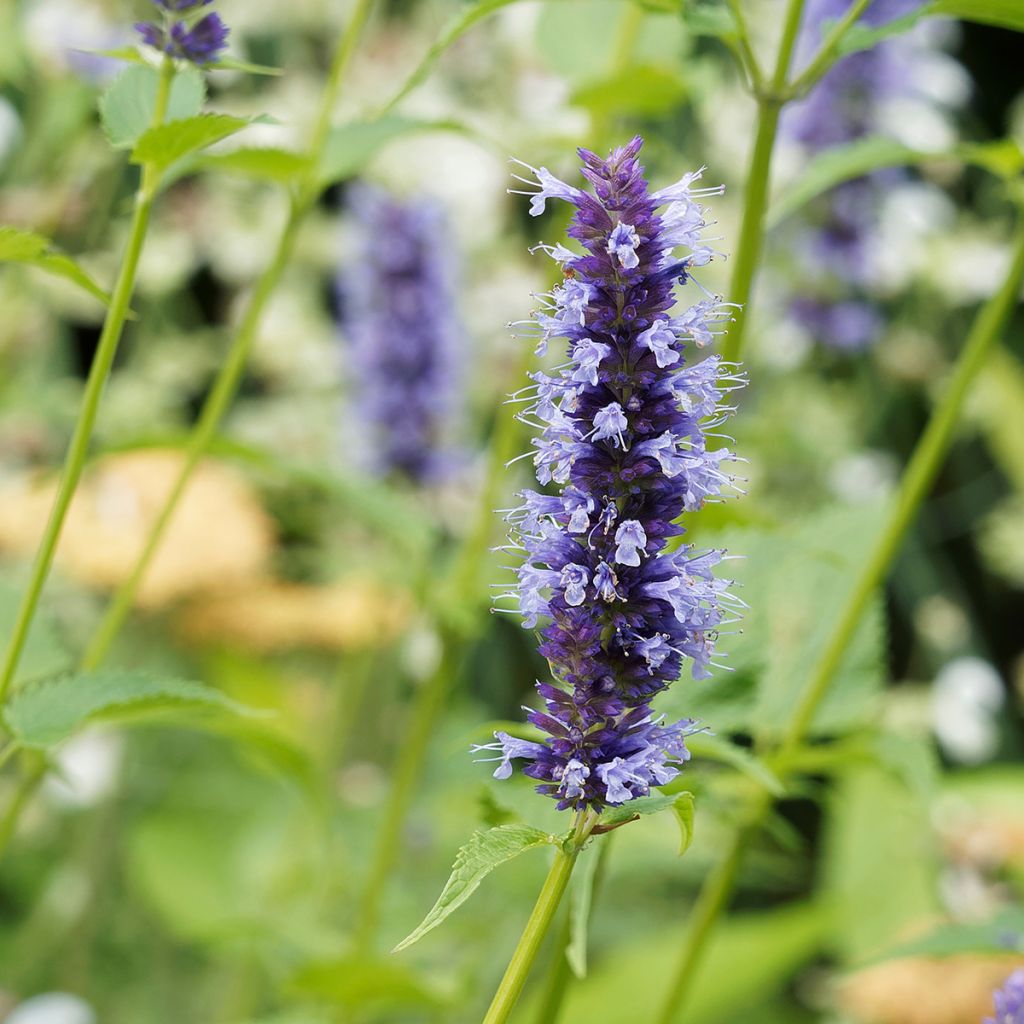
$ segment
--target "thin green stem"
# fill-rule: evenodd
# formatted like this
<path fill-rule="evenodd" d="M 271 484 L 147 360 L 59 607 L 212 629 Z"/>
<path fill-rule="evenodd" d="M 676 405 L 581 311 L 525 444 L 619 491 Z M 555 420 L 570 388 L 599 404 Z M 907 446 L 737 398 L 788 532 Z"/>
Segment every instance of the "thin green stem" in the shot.
<path fill-rule="evenodd" d="M 582 845 L 596 821 L 596 816 L 578 812 L 574 839 L 567 850 L 560 846 L 526 925 L 489 1008 L 483 1020 L 483 1024 L 504 1024 L 514 1008 L 530 973 L 538 952 L 561 902 Z"/>
<path fill-rule="evenodd" d="M 764 75 L 752 46 L 749 28 L 743 9 L 741 0 L 729 0 L 729 6 L 732 11 L 737 28 L 737 37 L 739 64 L 749 77 L 751 90 L 756 93 L 762 91 L 764 84 Z"/>
<path fill-rule="evenodd" d="M 769 89 L 757 92 L 757 130 L 746 179 L 743 214 L 728 298 L 737 305 L 734 320 L 727 333 L 723 347 L 723 357 L 730 361 L 738 360 L 742 352 L 751 295 L 764 237 L 764 223 L 770 184 L 772 158 L 780 114 L 785 101 L 784 88 L 799 28 L 804 0 L 790 0 Z"/>
<path fill-rule="evenodd" d="M 34 752 L 27 755 L 24 773 L 19 781 L 13 798 L 0 821 L 0 859 L 2 859 L 17 826 L 22 812 L 45 774 L 46 765 L 42 756 Z"/>
<path fill-rule="evenodd" d="M 748 834 L 747 829 L 737 829 L 730 838 L 729 844 L 718 863 L 706 879 L 697 898 L 668 993 L 656 1020 L 657 1024 L 672 1024 L 678 1017 L 689 991 L 690 984 L 700 964 L 708 940 L 720 915 L 730 899 Z"/>
<path fill-rule="evenodd" d="M 12 740 L 7 743 L 0 751 L 0 769 L 2 769 L 20 749 L 18 743 Z"/>
<path fill-rule="evenodd" d="M 1024 213 L 1020 213 L 1013 244 L 1010 265 L 1002 285 L 978 312 L 946 391 L 929 422 L 907 466 L 890 517 L 873 552 L 851 592 L 851 596 L 822 655 L 812 671 L 782 741 L 779 753 L 778 771 L 792 766 L 791 755 L 802 741 L 854 635 L 855 629 L 870 599 L 891 564 L 950 447 L 954 429 L 968 390 L 1003 329 L 1024 283 Z M 770 796 L 762 793 L 746 825 L 737 831 L 720 867 L 705 881 L 659 1024 L 670 1024 L 684 1000 L 715 922 L 728 903 L 739 861 L 749 836 L 757 829 L 772 806 Z"/>
<path fill-rule="evenodd" d="M 854 588 L 828 644 L 819 659 L 799 700 L 784 737 L 783 752 L 791 751 L 803 738 L 852 639 L 857 626 L 872 596 L 899 550 L 908 529 L 944 461 L 965 396 L 995 343 L 1015 304 L 1024 280 L 1024 217 L 1023 213 L 1017 228 L 1010 267 L 1001 287 L 983 306 L 973 324 L 941 402 L 934 411 L 903 474 L 892 513 Z"/>
<path fill-rule="evenodd" d="M 834 61 L 838 47 L 847 31 L 858 19 L 872 0 L 856 0 L 829 33 L 818 52 L 808 65 L 789 86 L 787 93 L 791 98 L 796 98 L 808 92 L 828 70 Z"/>
<path fill-rule="evenodd" d="M 156 518 L 131 572 L 115 593 L 83 657 L 83 667 L 93 669 L 104 660 L 133 606 L 136 595 L 178 505 L 197 467 L 213 442 L 225 415 L 237 393 L 267 305 L 291 258 L 300 226 L 320 192 L 319 169 L 345 72 L 356 50 L 358 42 L 372 8 L 373 0 L 360 0 L 334 56 L 320 109 L 313 129 L 309 150 L 309 167 L 290 206 L 289 214 L 273 254 L 251 294 L 229 350 L 188 442 L 185 460 L 169 494 Z"/>
<path fill-rule="evenodd" d="M 33 564 L 29 581 L 20 605 L 14 630 L 0 670 L 0 705 L 4 702 L 14 678 L 55 554 L 67 513 L 83 471 L 102 395 L 118 349 L 129 307 L 159 179 L 159 169 L 147 164 L 143 169 L 136 199 L 126 247 L 86 385 L 79 417 L 65 458 L 56 496 Z M 174 70 L 173 62 L 165 58 L 161 71 L 152 124 L 159 125 L 165 117 Z"/>

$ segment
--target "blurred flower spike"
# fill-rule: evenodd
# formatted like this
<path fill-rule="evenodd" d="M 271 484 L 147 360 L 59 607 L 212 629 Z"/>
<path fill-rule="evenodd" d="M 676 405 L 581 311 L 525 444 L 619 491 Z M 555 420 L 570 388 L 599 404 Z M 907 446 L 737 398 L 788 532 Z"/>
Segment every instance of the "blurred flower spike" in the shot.
<path fill-rule="evenodd" d="M 1024 968 L 1014 972 L 1007 980 L 1003 987 L 994 994 L 995 1016 L 985 1018 L 983 1024 L 1024 1024 Z"/>
<path fill-rule="evenodd" d="M 698 198 L 722 193 L 720 187 L 696 188 L 700 170 L 657 192 L 650 191 L 637 157 L 643 141 L 638 136 L 604 160 L 582 149 L 583 174 L 593 193 L 568 185 L 541 168 L 525 179 L 535 216 L 552 197 L 577 207 L 568 233 L 585 250 L 580 255 L 561 245 L 539 247 L 557 262 L 565 276 L 530 322 L 542 352 L 551 338 L 566 339 L 571 357 L 555 374 L 533 373 L 533 384 L 513 399 L 526 405 L 519 418 L 540 430 L 533 442 L 537 480 L 557 493 L 523 492 L 524 505 L 508 514 L 513 530 L 509 550 L 523 553 L 516 589 L 503 597 L 516 601 L 526 628 L 540 627 L 540 652 L 551 665 L 555 683 L 538 683 L 545 710 L 529 712 L 528 720 L 546 736 L 541 743 L 497 733 L 495 743 L 473 749 L 494 752 L 497 778 L 509 777 L 513 758 L 526 760 L 525 774 L 541 781 L 537 790 L 576 810 L 623 804 L 673 780 L 689 756 L 684 739 L 696 729 L 690 719 L 666 724 L 651 708 L 651 700 L 678 678 L 684 662 L 690 661 L 694 678 L 708 678 L 717 631 L 739 604 L 713 570 L 726 553 L 668 542 L 686 532 L 676 520 L 732 489 L 735 479 L 727 470 L 735 458 L 725 446 L 707 447 L 705 430 L 719 426 L 731 410 L 721 403 L 744 380 L 716 354 L 687 365 L 685 345 L 706 346 L 729 315 L 727 303 L 705 292 L 691 308 L 674 313 L 675 288 L 715 255 L 701 236 L 707 222 Z"/>
<path fill-rule="evenodd" d="M 217 13 L 209 13 L 197 18 L 199 9 L 209 6 L 214 0 L 151 0 L 160 12 L 160 22 L 139 22 L 135 27 L 146 44 L 172 57 L 200 65 L 215 62 L 226 46 L 229 30 Z"/>
<path fill-rule="evenodd" d="M 455 242 L 442 207 L 426 196 L 401 200 L 378 188 L 362 185 L 352 189 L 350 206 L 356 229 L 358 257 L 339 277 L 338 294 L 342 324 L 350 349 L 350 366 L 353 376 L 356 429 L 370 441 L 363 456 L 371 472 L 383 475 L 395 473 L 419 484 L 435 483 L 448 477 L 459 461 L 450 443 L 459 409 L 461 392 L 460 358 L 464 351 L 463 330 L 457 311 Z"/>

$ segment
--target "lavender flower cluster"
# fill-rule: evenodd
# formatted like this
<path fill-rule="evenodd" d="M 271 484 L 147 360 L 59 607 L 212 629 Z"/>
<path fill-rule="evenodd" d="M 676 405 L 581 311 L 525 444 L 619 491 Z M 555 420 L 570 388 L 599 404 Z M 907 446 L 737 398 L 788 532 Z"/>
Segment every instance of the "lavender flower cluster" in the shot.
<path fill-rule="evenodd" d="M 420 484 L 443 477 L 455 460 L 446 441 L 459 404 L 462 333 L 456 303 L 454 247 L 443 211 L 436 203 L 424 198 L 403 202 L 365 185 L 351 192 L 360 249 L 353 266 L 344 271 L 338 283 L 342 322 L 351 347 L 350 365 L 356 379 L 355 402 L 358 428 L 368 441 L 366 448 L 371 469 L 378 474 L 398 473 Z"/>
<path fill-rule="evenodd" d="M 831 192 L 822 220 L 806 245 L 804 273 L 810 274 L 818 294 L 798 298 L 792 306 L 793 316 L 817 338 L 834 348 L 853 352 L 872 344 L 882 327 L 882 316 L 864 295 L 871 282 L 875 230 L 883 191 L 899 171 L 880 172 L 841 184 Z M 783 131 L 811 155 L 879 133 L 883 106 L 916 90 L 912 71 L 913 46 L 904 39 L 894 38 L 843 58 L 830 69 L 804 100 L 792 106 L 784 114 Z M 831 25 L 845 14 L 853 0 L 810 0 L 798 45 L 798 59 L 810 60 Z M 873 0 L 859 21 L 867 27 L 877 27 L 912 12 L 922 0 Z"/>
<path fill-rule="evenodd" d="M 1007 980 L 1003 988 L 995 993 L 994 997 L 995 1017 L 986 1017 L 983 1024 L 1024 1024 L 1024 968 L 1014 972 Z"/>
<path fill-rule="evenodd" d="M 199 9 L 210 5 L 214 0 L 151 0 L 160 12 L 160 22 L 141 22 L 134 25 L 146 44 L 172 57 L 202 65 L 216 61 L 226 46 L 229 30 L 217 13 L 210 13 L 196 19 Z"/>
<path fill-rule="evenodd" d="M 537 683 L 545 708 L 528 712 L 528 720 L 546 735 L 542 743 L 496 733 L 496 742 L 473 749 L 497 751 L 497 778 L 510 776 L 512 759 L 526 760 L 525 774 L 540 781 L 538 791 L 557 799 L 559 808 L 594 809 L 625 803 L 671 781 L 689 756 L 684 739 L 695 729 L 691 720 L 666 724 L 652 712 L 651 700 L 679 677 L 684 660 L 691 661 L 694 678 L 708 677 L 717 630 L 736 601 L 713 571 L 725 552 L 669 543 L 686 532 L 676 521 L 727 490 L 734 480 L 725 470 L 734 457 L 725 447 L 708 448 L 706 431 L 724 420 L 723 395 L 743 382 L 717 355 L 689 365 L 682 358 L 686 341 L 706 346 L 729 313 L 721 299 L 707 295 L 685 311 L 674 312 L 675 288 L 714 255 L 700 237 L 706 221 L 698 198 L 722 192 L 720 188 L 695 188 L 699 170 L 652 194 L 637 156 L 643 141 L 638 137 L 603 160 L 589 151 L 579 151 L 592 193 L 560 181 L 543 168 L 533 169 L 531 214 L 541 214 L 548 198 L 562 199 L 577 208 L 569 233 L 585 250 L 581 255 L 562 245 L 540 247 L 560 265 L 565 281 L 546 296 L 547 306 L 533 315 L 542 353 L 550 338 L 568 341 L 571 359 L 554 373 L 532 373 L 533 385 L 516 398 L 529 405 L 519 416 L 539 429 L 533 456 L 538 481 L 556 492 L 524 491 L 522 507 L 510 513 L 512 549 L 524 552 L 516 591 L 503 596 L 517 600 L 526 628 L 540 627 L 541 647 L 556 683 Z"/>

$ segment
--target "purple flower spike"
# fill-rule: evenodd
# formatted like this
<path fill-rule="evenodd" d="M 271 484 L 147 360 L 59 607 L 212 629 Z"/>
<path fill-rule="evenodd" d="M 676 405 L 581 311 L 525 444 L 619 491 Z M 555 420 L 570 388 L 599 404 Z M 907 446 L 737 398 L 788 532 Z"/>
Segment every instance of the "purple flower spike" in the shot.
<path fill-rule="evenodd" d="M 163 24 L 148 22 L 137 23 L 135 27 L 146 44 L 172 57 L 200 65 L 215 62 L 225 48 L 230 30 L 216 13 L 210 13 L 193 23 L 185 21 L 174 21 Z M 157 6 L 168 12 L 185 12 L 208 4 L 213 0 L 154 0 Z"/>
<path fill-rule="evenodd" d="M 461 326 L 456 310 L 454 245 L 442 209 L 425 198 L 403 203 L 364 185 L 351 191 L 351 204 L 358 232 L 357 257 L 339 281 L 343 326 L 351 347 L 351 364 L 355 387 L 356 433 L 370 442 L 364 447 L 370 469 L 377 474 L 396 472 L 420 484 L 444 477 L 457 462 L 448 444 L 460 392 L 459 356 L 463 348 Z"/>
<path fill-rule="evenodd" d="M 636 157 L 643 142 L 639 136 L 604 160 L 582 149 L 583 173 L 592 193 L 567 185 L 542 168 L 522 180 L 536 215 L 548 198 L 567 201 L 577 209 L 569 233 L 583 251 L 541 246 L 560 266 L 566 281 L 548 293 L 532 324 L 541 352 L 556 338 L 567 344 L 570 360 L 555 373 L 534 372 L 532 385 L 514 398 L 527 405 L 518 418 L 540 429 L 533 443 L 537 480 L 558 485 L 555 493 L 524 491 L 522 506 L 507 515 L 512 527 L 511 549 L 525 551 L 515 590 L 503 596 L 516 602 L 527 628 L 540 627 L 540 652 L 551 665 L 555 683 L 537 683 L 544 706 L 527 717 L 545 738 L 534 743 L 498 733 L 495 743 L 474 749 L 494 751 L 499 777 L 507 777 L 513 758 L 527 762 L 523 773 L 539 781 L 538 791 L 556 799 L 560 808 L 595 809 L 625 803 L 673 780 L 689 756 L 684 739 L 696 729 L 690 720 L 667 724 L 651 710 L 651 699 L 677 679 L 686 660 L 696 678 L 707 677 L 718 628 L 738 603 L 711 570 L 725 554 L 668 542 L 685 532 L 676 520 L 726 492 L 733 481 L 725 469 L 734 458 L 726 448 L 707 449 L 705 427 L 722 423 L 724 395 L 743 380 L 716 355 L 688 365 L 683 358 L 687 340 L 706 345 L 729 314 L 724 302 L 706 295 L 685 312 L 674 311 L 676 286 L 714 254 L 699 239 L 705 223 L 700 198 L 722 192 L 720 188 L 696 188 L 699 171 L 652 195 Z"/>
<path fill-rule="evenodd" d="M 1008 978 L 1003 988 L 994 994 L 995 1016 L 985 1018 L 983 1024 L 1024 1024 L 1024 969 L 1019 969 Z"/>

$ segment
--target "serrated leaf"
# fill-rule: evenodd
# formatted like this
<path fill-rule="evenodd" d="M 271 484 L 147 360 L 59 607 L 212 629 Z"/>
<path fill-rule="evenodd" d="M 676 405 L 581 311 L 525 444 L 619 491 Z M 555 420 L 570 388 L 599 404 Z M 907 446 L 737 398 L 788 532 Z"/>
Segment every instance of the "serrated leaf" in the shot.
<path fill-rule="evenodd" d="M 683 855 L 692 843 L 695 805 L 693 794 L 687 791 L 674 794 L 655 794 L 629 801 L 622 805 L 608 809 L 602 814 L 599 825 L 605 831 L 625 824 L 640 816 L 647 816 L 660 813 L 666 810 L 672 810 L 680 829 L 681 839 L 679 854 Z"/>
<path fill-rule="evenodd" d="M 342 181 L 355 175 L 382 149 L 389 143 L 400 136 L 427 131 L 444 131 L 467 133 L 468 129 L 457 122 L 449 120 L 423 121 L 403 117 L 393 116 L 365 122 L 353 122 L 333 129 L 328 138 L 320 165 L 319 178 L 324 186 Z"/>
<path fill-rule="evenodd" d="M 557 840 L 549 834 L 526 825 L 510 824 L 490 829 L 485 832 L 477 831 L 458 852 L 451 874 L 440 896 L 421 924 L 391 951 L 398 952 L 412 945 L 440 924 L 473 894 L 487 875 L 496 868 L 530 849 L 550 844 Z"/>
<path fill-rule="evenodd" d="M 6 727 L 20 747 L 48 749 L 67 739 L 84 726 L 94 721 L 125 722 L 159 714 L 164 719 L 186 723 L 208 713 L 243 715 L 256 713 L 215 690 L 198 682 L 154 677 L 132 672 L 97 672 L 66 675 L 26 684 L 12 696 L 3 714 Z"/>
<path fill-rule="evenodd" d="M 107 303 L 110 297 L 84 269 L 79 266 L 71 257 L 52 248 L 49 239 L 36 233 L 8 227 L 0 227 L 0 261 L 17 262 L 37 267 L 51 274 L 71 281 L 102 302 Z"/>
<path fill-rule="evenodd" d="M 1015 953 L 1024 955 L 1024 910 L 1008 907 L 986 922 L 951 922 L 943 924 L 917 938 L 890 948 L 868 960 L 868 964 L 906 957 L 934 957 L 959 956 L 971 954 L 988 955 Z"/>
<path fill-rule="evenodd" d="M 131 148 L 152 125 L 160 74 L 149 65 L 132 65 L 121 72 L 101 98 L 99 106 L 103 127 L 112 145 L 118 148 Z M 171 85 L 165 122 L 169 122 L 191 118 L 200 112 L 206 97 L 206 87 L 202 74 L 193 67 L 177 72 Z"/>
<path fill-rule="evenodd" d="M 950 160 L 976 165 L 998 176 L 1009 179 L 1018 175 L 1024 170 L 1024 152 L 1016 142 L 1009 139 L 980 144 L 964 144 L 943 152 L 915 150 L 889 138 L 877 136 L 829 149 L 810 161 L 801 175 L 772 206 L 767 217 L 767 228 L 773 228 L 817 197 L 843 183 L 885 168 L 917 165 Z"/>
<path fill-rule="evenodd" d="M 565 955 L 571 969 L 577 978 L 582 979 L 586 977 L 589 922 L 599 856 L 598 852 L 588 847 L 578 855 L 577 863 L 570 881 L 569 906 L 569 940 L 565 949 Z"/>
<path fill-rule="evenodd" d="M 274 147 L 244 147 L 227 153 L 207 154 L 197 158 L 196 167 L 206 170 L 217 171 L 267 181 L 287 183 L 300 177 L 309 168 L 309 159 L 302 154 Z"/>
<path fill-rule="evenodd" d="M 176 161 L 236 134 L 253 123 L 251 119 L 216 113 L 205 113 L 197 116 L 168 123 L 149 129 L 138 139 L 131 156 L 132 161 L 139 164 L 150 163 L 164 169 Z"/>

